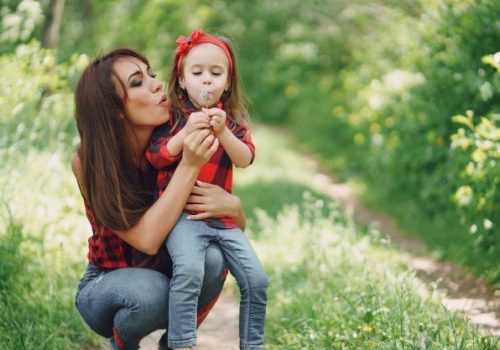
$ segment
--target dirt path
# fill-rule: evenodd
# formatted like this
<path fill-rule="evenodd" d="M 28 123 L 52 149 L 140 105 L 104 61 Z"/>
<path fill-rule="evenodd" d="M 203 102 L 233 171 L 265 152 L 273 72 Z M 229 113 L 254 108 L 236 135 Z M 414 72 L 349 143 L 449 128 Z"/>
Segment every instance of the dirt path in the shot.
<path fill-rule="evenodd" d="M 418 239 L 402 235 L 394 221 L 386 215 L 368 209 L 360 203 L 353 190 L 349 185 L 334 182 L 331 177 L 318 171 L 318 163 L 311 158 L 303 159 L 313 169 L 316 174 L 313 180 L 314 185 L 323 192 L 338 200 L 346 207 L 350 208 L 353 212 L 355 221 L 370 226 L 374 226 L 382 233 L 389 237 L 394 244 L 402 250 L 411 253 L 410 268 L 416 271 L 418 277 L 427 283 L 436 282 L 440 290 L 445 292 L 446 296 L 443 301 L 443 305 L 451 311 L 458 311 L 464 313 L 483 333 L 500 336 L 500 290 L 493 291 L 487 287 L 485 283 L 464 272 L 454 264 L 447 262 L 440 262 L 426 255 L 426 246 Z"/>
<path fill-rule="evenodd" d="M 233 292 L 227 288 L 222 294 L 214 307 L 198 330 L 198 341 L 197 350 L 234 350 L 239 349 L 238 321 L 239 309 L 239 302 Z M 156 331 L 141 341 L 141 350 L 158 350 L 158 341 L 164 331 Z"/>

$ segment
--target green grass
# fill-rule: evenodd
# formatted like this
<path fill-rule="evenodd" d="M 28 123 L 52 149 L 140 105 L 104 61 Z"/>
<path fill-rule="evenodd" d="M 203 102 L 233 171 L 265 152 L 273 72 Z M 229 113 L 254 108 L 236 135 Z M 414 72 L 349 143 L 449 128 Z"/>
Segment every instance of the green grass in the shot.
<path fill-rule="evenodd" d="M 240 195 L 250 214 L 248 232 L 270 276 L 270 284 L 266 336 L 268 348 L 273 349 L 431 349 L 486 349 L 496 349 L 499 340 L 480 336 L 476 330 L 459 316 L 449 313 L 439 303 L 441 296 L 433 286 L 428 286 L 418 280 L 408 268 L 408 256 L 392 247 L 378 231 L 355 224 L 350 215 L 335 202 L 321 195 L 321 189 L 311 182 L 314 174 L 309 170 L 303 157 L 291 150 L 293 144 L 275 130 L 258 128 L 256 132 L 257 156 L 255 165 L 237 172 L 235 191 Z"/>
<path fill-rule="evenodd" d="M 79 278 L 85 268 L 86 250 L 86 239 L 90 232 L 84 216 L 77 188 L 72 177 L 66 150 L 41 151 L 32 149 L 21 157 L 3 155 L 3 170 L 0 181 L 0 348 L 8 350 L 13 349 L 81 349 L 90 344 L 97 344 L 99 340 L 82 321 L 74 305 L 74 297 Z"/>
<path fill-rule="evenodd" d="M 432 342 L 433 349 L 495 349 L 495 340 L 479 336 L 476 330 L 459 317 L 448 313 L 439 305 L 439 293 L 416 279 L 407 268 L 407 257 L 390 246 L 378 232 L 355 224 L 349 215 L 322 193 L 321 188 L 312 182 L 313 175 L 290 141 L 273 129 L 257 127 L 255 133 L 258 150 L 256 163 L 249 168 L 237 171 L 235 192 L 241 196 L 249 217 L 248 235 L 252 238 L 269 274 L 271 280 L 267 328 L 267 341 L 269 349 L 424 349 L 419 343 Z M 80 349 L 104 343 L 81 320 L 74 306 L 74 294 L 86 261 L 86 240 L 90 231 L 83 212 L 83 206 L 69 166 L 70 147 L 28 148 L 21 158 L 14 151 L 1 154 L 4 172 L 0 174 L 0 311 L 0 349 Z"/>
<path fill-rule="evenodd" d="M 341 181 L 347 181 L 356 183 L 359 190 L 358 194 L 362 202 L 376 211 L 384 211 L 396 220 L 403 233 L 422 239 L 433 256 L 456 263 L 466 270 L 483 279 L 494 289 L 500 288 L 500 267 L 494 252 L 487 251 L 477 243 L 468 231 L 457 210 L 450 205 L 447 210 L 430 212 L 420 201 L 415 199 L 414 188 L 407 191 L 391 188 L 389 174 L 385 177 L 381 174 L 367 174 L 363 166 L 366 161 L 366 154 L 360 154 L 359 151 L 345 146 L 333 139 L 318 140 L 315 136 L 311 134 L 311 130 L 292 127 L 291 131 L 299 144 L 298 148 L 303 151 L 313 152 L 319 156 L 320 166 L 327 171 L 333 172 Z M 385 183 L 377 183 L 371 180 L 375 178 L 384 178 Z M 452 192 L 449 195 L 451 204 Z"/>

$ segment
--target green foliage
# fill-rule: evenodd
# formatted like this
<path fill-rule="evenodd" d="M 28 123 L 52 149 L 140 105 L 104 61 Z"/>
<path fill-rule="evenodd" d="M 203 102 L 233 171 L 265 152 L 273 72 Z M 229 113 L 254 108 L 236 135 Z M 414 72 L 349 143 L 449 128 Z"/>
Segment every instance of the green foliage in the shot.
<path fill-rule="evenodd" d="M 0 159 L 24 153 L 32 147 L 49 149 L 59 148 L 71 144 L 76 134 L 76 130 L 72 112 L 73 97 L 68 84 L 76 80 L 87 61 L 85 56 L 73 56 L 69 64 L 56 64 L 55 56 L 53 51 L 42 49 L 36 40 L 28 44 L 19 45 L 13 53 L 0 56 L 0 73 L 2 80 L 0 99 L 0 127 L 2 131 L 0 135 Z"/>
<path fill-rule="evenodd" d="M 96 336 L 84 325 L 74 307 L 74 295 L 77 283 L 85 263 L 82 249 L 85 245 L 85 236 L 81 232 L 87 232 L 76 186 L 71 176 L 69 157 L 76 134 L 72 113 L 72 94 L 68 85 L 79 73 L 84 57 L 74 57 L 74 64 L 56 64 L 54 52 L 41 49 L 39 44 L 35 41 L 28 44 L 19 45 L 14 52 L 0 56 L 0 74 L 3 78 L 0 97 L 0 162 L 2 166 L 0 179 L 0 349 L 72 349 L 96 342 Z"/>
<path fill-rule="evenodd" d="M 488 349 L 495 350 L 499 339 L 477 335 L 476 330 L 458 316 L 449 313 L 439 305 L 440 295 L 435 289 L 425 287 L 406 269 L 407 261 L 379 237 L 378 231 L 369 231 L 362 236 L 363 230 L 355 225 L 334 203 L 319 204 L 328 207 L 329 215 L 318 215 L 318 202 L 314 197 L 310 197 L 299 205 L 285 207 L 274 219 L 259 211 L 259 220 L 264 228 L 259 237 L 258 248 L 269 272 L 270 282 L 267 324 L 267 347 L 271 349 Z"/>
<path fill-rule="evenodd" d="M 19 44 L 28 42 L 36 37 L 37 33 L 37 29 L 41 24 L 44 18 L 43 11 L 43 1 L 25 0 L 10 0 L 1 2 L 0 9 L 0 54 L 3 53 L 13 51 Z"/>
<path fill-rule="evenodd" d="M 314 180 L 315 173 L 297 153 L 289 150 L 293 143 L 282 137 L 276 129 L 256 128 L 255 141 L 262 150 L 251 168 L 237 170 L 235 187 L 247 209 L 253 208 L 247 232 L 265 265 L 270 281 L 266 328 L 266 347 L 272 349 L 495 349 L 499 341 L 491 337 L 480 336 L 474 328 L 457 315 L 448 312 L 439 304 L 443 296 L 436 290 L 436 285 L 426 286 L 408 270 L 408 257 L 392 247 L 377 229 L 356 225 L 352 217 L 337 203 L 315 194 L 324 191 Z"/>
<path fill-rule="evenodd" d="M 457 182 L 463 183 L 456 191 L 453 197 L 457 205 L 461 209 L 465 223 L 469 226 L 469 232 L 475 236 L 481 252 L 487 252 L 493 260 L 499 255 L 500 245 L 500 232 L 494 223 L 498 224 L 500 220 L 500 192 L 499 188 L 500 174 L 500 168 L 498 164 L 500 160 L 500 114 L 491 114 L 481 118 L 477 125 L 474 124 L 474 116 L 472 111 L 467 111 L 466 115 L 458 115 L 453 117 L 453 121 L 462 126 L 451 137 L 452 142 L 451 149 L 454 153 L 453 163 L 456 167 L 456 171 L 459 175 Z"/>
<path fill-rule="evenodd" d="M 385 9 L 384 14 L 392 19 L 381 24 L 368 36 L 361 35 L 359 41 L 364 44 L 352 48 L 350 62 L 337 73 L 341 82 L 331 87 L 329 101 L 315 105 L 311 102 L 317 94 L 319 84 L 302 88 L 305 99 L 297 108 L 291 119 L 296 133 L 306 144 L 322 153 L 326 163 L 345 177 L 356 174 L 371 184 L 370 201 L 378 206 L 382 204 L 404 222 L 403 226 L 421 235 L 432 248 L 444 251 L 443 256 L 472 266 L 478 274 L 483 275 L 493 284 L 499 281 L 500 275 L 495 257 L 498 253 L 498 217 L 491 213 L 492 209 L 488 204 L 478 212 L 477 206 L 463 206 L 458 211 L 452 198 L 457 189 L 468 184 L 462 175 L 465 156 L 459 157 L 457 151 L 450 151 L 450 137 L 456 133 L 456 125 L 451 117 L 471 110 L 490 121 L 491 128 L 498 129 L 498 122 L 494 116 L 499 113 L 500 94 L 498 87 L 498 71 L 485 63 L 496 61 L 500 33 L 495 28 L 500 9 L 496 0 L 464 1 L 421 1 L 418 11 L 406 12 L 396 9 Z M 484 179 L 476 185 L 481 187 L 477 200 L 489 193 L 489 203 L 494 203 L 498 174 L 494 171 L 483 171 Z M 485 218 L 494 226 L 487 235 L 480 235 L 483 249 L 477 249 L 476 239 L 468 233 L 472 224 L 484 226 Z M 444 218 L 448 218 L 449 229 L 435 233 Z M 418 224 L 423 221 L 432 223 L 426 231 Z M 459 226 L 460 217 L 465 215 L 468 219 Z M 472 124 L 477 125 L 481 122 L 475 117 Z M 453 245 L 462 245 L 463 249 L 455 249 Z M 306 115 L 308 128 L 303 127 Z"/>

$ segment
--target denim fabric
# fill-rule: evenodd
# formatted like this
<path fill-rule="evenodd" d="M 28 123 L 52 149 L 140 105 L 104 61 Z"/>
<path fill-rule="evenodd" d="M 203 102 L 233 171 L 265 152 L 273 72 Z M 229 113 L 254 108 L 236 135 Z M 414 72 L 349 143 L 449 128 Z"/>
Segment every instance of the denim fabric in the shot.
<path fill-rule="evenodd" d="M 210 227 L 201 221 L 191 221 L 186 219 L 187 214 L 183 213 L 176 225 L 168 237 L 166 243 L 173 262 L 173 275 L 170 286 L 169 311 L 168 346 L 174 348 L 196 346 L 196 308 L 205 271 L 203 261 L 205 251 L 210 242 L 217 242 L 224 254 L 229 270 L 236 279 L 241 292 L 240 311 L 240 348 L 254 350 L 263 349 L 264 337 L 264 328 L 267 298 L 267 289 L 268 281 L 267 276 L 254 250 L 243 232 L 239 229 L 226 229 L 220 230 Z"/>
<path fill-rule="evenodd" d="M 141 339 L 157 329 L 164 329 L 168 327 L 168 304 L 170 281 L 166 275 L 151 269 L 143 268 L 124 268 L 113 270 L 103 270 L 93 265 L 89 264 L 86 271 L 79 284 L 75 300 L 76 306 L 83 319 L 93 331 L 110 339 L 111 349 L 118 350 L 136 350 Z M 225 265 L 220 249 L 212 245 L 207 251 L 205 262 L 205 268 L 207 272 L 203 281 L 199 307 L 202 308 L 221 293 L 224 281 L 223 277 Z M 123 344 L 121 349 L 113 337 L 113 329 L 119 334 Z"/>

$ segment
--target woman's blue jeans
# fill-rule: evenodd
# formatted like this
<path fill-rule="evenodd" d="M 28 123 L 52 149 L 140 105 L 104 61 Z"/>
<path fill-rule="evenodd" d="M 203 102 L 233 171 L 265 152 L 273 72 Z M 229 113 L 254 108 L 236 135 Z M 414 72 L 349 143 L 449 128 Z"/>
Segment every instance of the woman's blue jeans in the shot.
<path fill-rule="evenodd" d="M 137 350 L 141 339 L 157 329 L 166 329 L 168 325 L 168 303 L 170 287 L 170 280 L 166 275 L 155 270 L 144 268 L 122 268 L 110 271 L 103 270 L 93 265 L 89 264 L 85 273 L 80 282 L 76 296 L 76 306 L 83 319 L 92 330 L 105 337 L 110 338 L 111 348 L 115 350 Z M 221 291 L 225 280 L 225 263 L 220 249 L 211 244 L 206 253 L 205 264 L 206 273 L 203 280 L 198 309 L 202 309 L 212 302 L 217 298 Z"/>
<path fill-rule="evenodd" d="M 205 222 L 186 220 L 187 214 L 183 212 L 176 225 L 167 238 L 166 244 L 173 263 L 173 275 L 170 286 L 169 309 L 168 346 L 172 348 L 188 347 L 196 345 L 196 309 L 205 272 L 203 257 L 208 246 L 212 242 L 216 242 L 221 248 L 230 271 L 236 280 L 241 292 L 240 309 L 240 349 L 257 350 L 263 349 L 264 337 L 264 327 L 266 311 L 268 278 L 252 246 L 241 229 L 223 229 L 219 230 L 208 226 Z"/>

